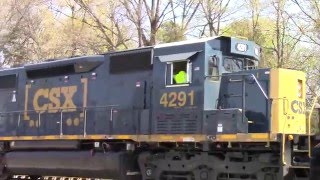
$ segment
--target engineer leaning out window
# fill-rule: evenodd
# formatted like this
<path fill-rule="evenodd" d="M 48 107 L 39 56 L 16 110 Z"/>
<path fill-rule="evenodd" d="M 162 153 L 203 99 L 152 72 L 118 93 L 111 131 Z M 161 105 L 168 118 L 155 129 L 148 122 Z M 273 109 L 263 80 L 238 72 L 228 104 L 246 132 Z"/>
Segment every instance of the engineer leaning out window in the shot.
<path fill-rule="evenodd" d="M 190 83 L 190 71 L 189 73 L 190 66 L 189 68 L 190 64 L 188 61 L 180 61 L 178 62 L 172 62 L 167 65 L 169 65 L 167 71 L 168 71 L 167 74 L 170 78 L 171 76 L 171 82 L 169 81 L 170 84 L 167 85 L 176 85 Z"/>
<path fill-rule="evenodd" d="M 178 84 L 182 84 L 187 83 L 187 75 L 185 71 L 184 70 L 180 70 L 178 74 L 174 75 L 174 79 L 177 85 Z"/>

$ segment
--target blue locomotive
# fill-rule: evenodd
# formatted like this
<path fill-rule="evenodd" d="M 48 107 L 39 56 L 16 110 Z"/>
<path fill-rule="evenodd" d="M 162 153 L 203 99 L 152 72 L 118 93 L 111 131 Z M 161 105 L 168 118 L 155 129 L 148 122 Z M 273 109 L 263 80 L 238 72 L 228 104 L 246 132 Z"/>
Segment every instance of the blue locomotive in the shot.
<path fill-rule="evenodd" d="M 1 179 L 6 179 L 13 175 L 21 174 L 36 178 L 44 176 L 64 176 L 106 178 L 125 180 L 129 179 L 162 180 L 278 180 L 295 176 L 291 169 L 299 165 L 292 161 L 293 151 L 290 138 L 306 134 L 305 76 L 303 72 L 285 69 L 258 69 L 260 58 L 260 47 L 253 42 L 235 38 L 222 36 L 197 40 L 171 43 L 136 49 L 108 53 L 99 55 L 75 57 L 0 70 L 0 121 Z"/>

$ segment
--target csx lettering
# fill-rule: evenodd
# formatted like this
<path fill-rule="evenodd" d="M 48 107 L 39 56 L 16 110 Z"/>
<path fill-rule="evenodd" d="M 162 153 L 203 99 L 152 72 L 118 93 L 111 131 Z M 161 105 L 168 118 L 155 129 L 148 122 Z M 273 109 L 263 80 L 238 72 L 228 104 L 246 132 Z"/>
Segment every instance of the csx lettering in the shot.
<path fill-rule="evenodd" d="M 73 97 L 74 95 L 77 91 L 77 86 L 69 86 L 65 87 L 57 87 L 49 89 L 48 88 L 44 89 L 38 89 L 35 94 L 34 96 L 33 103 L 34 108 L 37 113 L 42 113 L 46 111 L 50 113 L 55 113 L 59 111 L 59 109 L 61 109 L 68 112 L 76 111 L 76 106 L 73 101 Z M 46 99 L 50 102 L 41 104 L 39 103 L 40 99 Z M 64 102 L 60 102 L 62 97 L 64 97 Z"/>
<path fill-rule="evenodd" d="M 305 112 L 305 103 L 300 101 L 295 100 L 291 102 L 291 109 L 293 113 L 302 114 L 306 113 Z"/>

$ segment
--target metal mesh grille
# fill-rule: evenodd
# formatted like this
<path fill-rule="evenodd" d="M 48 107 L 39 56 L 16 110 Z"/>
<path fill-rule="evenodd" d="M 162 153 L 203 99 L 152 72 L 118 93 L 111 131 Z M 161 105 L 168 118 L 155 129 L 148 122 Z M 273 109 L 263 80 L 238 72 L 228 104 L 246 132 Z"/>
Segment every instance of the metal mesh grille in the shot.
<path fill-rule="evenodd" d="M 162 134 L 166 133 L 175 134 L 188 134 L 196 133 L 199 131 L 200 125 L 200 119 L 198 114 L 196 113 L 166 113 L 159 115 L 157 118 L 156 128 L 156 132 Z"/>

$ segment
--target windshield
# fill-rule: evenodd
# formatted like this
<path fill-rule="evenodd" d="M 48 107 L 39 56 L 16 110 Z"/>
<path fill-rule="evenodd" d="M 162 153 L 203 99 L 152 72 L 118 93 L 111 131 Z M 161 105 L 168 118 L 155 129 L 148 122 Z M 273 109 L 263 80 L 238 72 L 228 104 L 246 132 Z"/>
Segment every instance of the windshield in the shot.
<path fill-rule="evenodd" d="M 235 72 L 245 70 L 251 69 L 255 69 L 256 67 L 255 61 L 251 59 L 246 58 L 230 57 L 225 57 L 224 60 L 223 64 L 226 71 Z"/>

